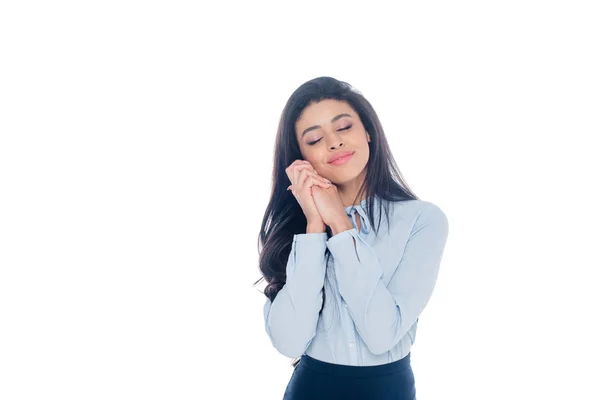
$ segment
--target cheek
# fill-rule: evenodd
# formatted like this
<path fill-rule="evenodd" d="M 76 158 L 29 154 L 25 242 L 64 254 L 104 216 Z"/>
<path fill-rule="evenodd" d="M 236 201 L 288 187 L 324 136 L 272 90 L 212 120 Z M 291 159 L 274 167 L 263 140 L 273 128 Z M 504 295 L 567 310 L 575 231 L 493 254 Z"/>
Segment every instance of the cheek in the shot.
<path fill-rule="evenodd" d="M 311 151 L 310 149 L 304 151 L 305 159 L 306 160 L 310 162 L 313 167 L 317 166 L 323 162 L 323 157 L 320 151 Z"/>
<path fill-rule="evenodd" d="M 364 146 L 361 150 L 361 161 L 365 164 L 367 163 L 370 157 L 370 150 L 368 146 Z"/>

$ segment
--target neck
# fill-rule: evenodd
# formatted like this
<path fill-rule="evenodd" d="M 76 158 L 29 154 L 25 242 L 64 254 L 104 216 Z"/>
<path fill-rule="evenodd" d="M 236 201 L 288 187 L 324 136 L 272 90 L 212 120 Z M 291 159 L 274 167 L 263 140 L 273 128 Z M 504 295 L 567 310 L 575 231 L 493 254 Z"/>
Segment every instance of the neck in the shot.
<path fill-rule="evenodd" d="M 358 204 L 367 197 L 364 189 L 359 195 L 359 189 L 363 182 L 366 175 L 366 168 L 359 176 L 353 180 L 346 183 L 341 184 L 337 185 L 338 192 L 340 196 L 343 206 L 347 207 Z"/>

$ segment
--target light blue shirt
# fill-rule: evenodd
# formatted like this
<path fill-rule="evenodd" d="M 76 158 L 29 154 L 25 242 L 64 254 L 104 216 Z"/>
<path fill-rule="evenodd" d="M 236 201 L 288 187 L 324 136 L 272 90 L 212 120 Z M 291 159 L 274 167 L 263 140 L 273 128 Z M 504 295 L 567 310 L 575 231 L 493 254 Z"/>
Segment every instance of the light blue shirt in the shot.
<path fill-rule="evenodd" d="M 433 203 L 422 200 L 410 200 L 390 203 L 390 227 L 389 232 L 383 212 L 378 237 L 366 216 L 366 199 L 359 204 L 344 208 L 354 227 L 328 238 L 325 232 L 294 235 L 286 269 L 286 282 L 273 301 L 267 298 L 264 308 L 265 328 L 273 346 L 283 355 L 293 358 L 306 354 L 321 361 L 345 365 L 360 366 L 380 365 L 401 359 L 408 354 L 415 340 L 418 319 L 432 295 L 448 233 L 448 221 L 443 211 Z M 378 222 L 380 197 L 375 196 L 374 223 Z M 327 291 L 325 305 L 320 316 L 323 289 Z M 360 214 L 360 231 L 356 227 L 355 213 Z M 326 265 L 325 248 L 331 252 L 329 265 Z"/>

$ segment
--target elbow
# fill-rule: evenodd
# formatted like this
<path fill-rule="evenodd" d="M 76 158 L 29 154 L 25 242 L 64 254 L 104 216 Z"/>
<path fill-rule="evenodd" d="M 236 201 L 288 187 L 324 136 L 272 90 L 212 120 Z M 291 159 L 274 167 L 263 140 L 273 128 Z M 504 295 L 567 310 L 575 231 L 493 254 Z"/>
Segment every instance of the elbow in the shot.
<path fill-rule="evenodd" d="M 307 341 L 300 341 L 284 340 L 280 342 L 273 342 L 273 345 L 279 353 L 287 357 L 293 358 L 297 358 L 304 354 L 304 353 L 310 344 L 312 340 L 312 338 Z"/>
<path fill-rule="evenodd" d="M 367 339 L 369 340 L 363 340 L 366 346 L 372 354 L 376 355 L 380 355 L 385 353 L 391 350 L 396 346 L 397 346 L 402 336 L 399 331 L 391 331 L 387 334 L 381 334 L 370 335 Z"/>
<path fill-rule="evenodd" d="M 301 356 L 306 350 L 316 335 L 316 329 L 319 315 L 319 311 L 318 307 L 321 307 L 321 301 L 316 301 L 312 304 L 306 305 L 299 301 L 295 303 L 291 301 L 290 296 L 278 297 L 278 302 L 274 303 L 271 308 L 265 308 L 265 327 L 273 346 L 280 353 L 288 357 L 295 358 Z M 282 290 L 278 296 L 287 293 Z"/>
<path fill-rule="evenodd" d="M 293 324 L 288 324 L 278 325 L 268 327 L 267 332 L 273 346 L 278 352 L 285 356 L 292 358 L 300 357 L 307 349 L 316 335 L 316 328 L 308 329 L 297 324 Z"/>
<path fill-rule="evenodd" d="M 375 355 L 380 355 L 385 353 L 392 349 L 395 346 L 388 341 L 384 340 L 376 340 L 368 343 L 365 343 L 370 352 Z"/>

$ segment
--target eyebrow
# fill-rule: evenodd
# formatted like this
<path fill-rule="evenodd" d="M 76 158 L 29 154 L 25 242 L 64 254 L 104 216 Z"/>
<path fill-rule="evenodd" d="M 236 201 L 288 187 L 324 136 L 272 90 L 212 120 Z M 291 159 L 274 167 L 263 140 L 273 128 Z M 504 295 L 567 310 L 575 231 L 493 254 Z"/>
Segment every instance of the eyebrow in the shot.
<path fill-rule="evenodd" d="M 352 116 L 346 113 L 342 113 L 332 118 L 331 123 L 333 123 L 339 119 L 343 117 L 352 117 Z M 304 130 L 301 136 L 301 138 L 307 133 L 313 130 L 321 128 L 321 126 L 317 125 L 315 125 Z"/>

